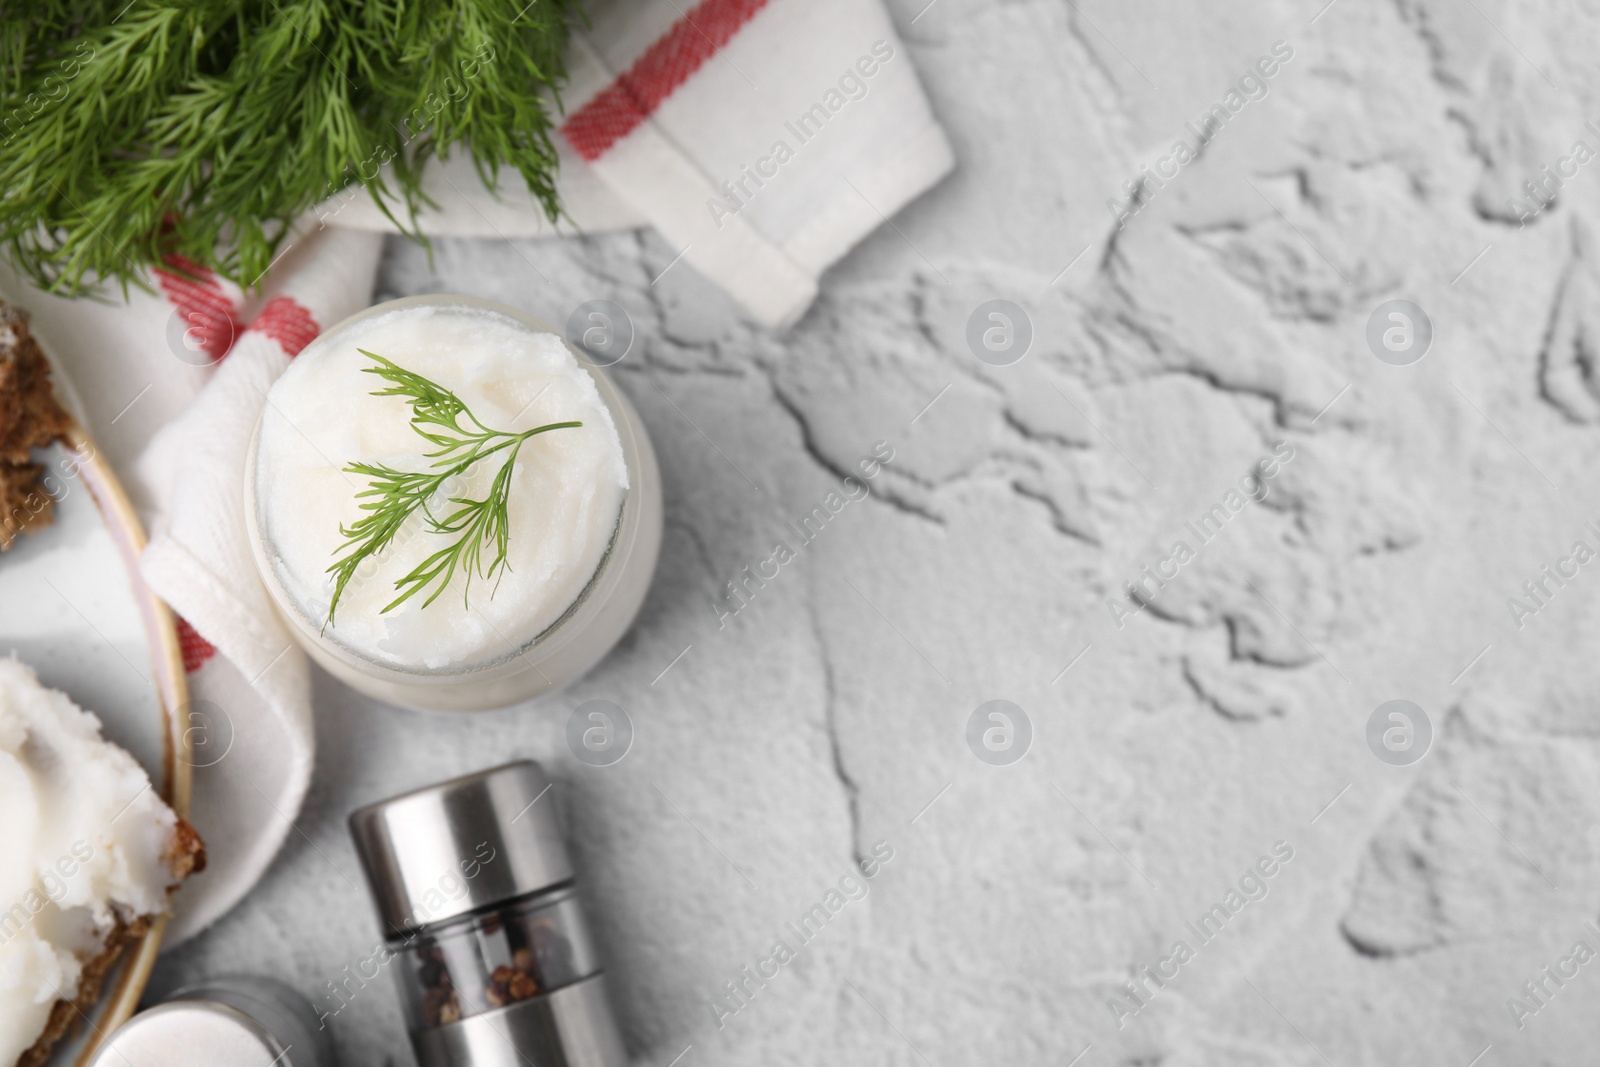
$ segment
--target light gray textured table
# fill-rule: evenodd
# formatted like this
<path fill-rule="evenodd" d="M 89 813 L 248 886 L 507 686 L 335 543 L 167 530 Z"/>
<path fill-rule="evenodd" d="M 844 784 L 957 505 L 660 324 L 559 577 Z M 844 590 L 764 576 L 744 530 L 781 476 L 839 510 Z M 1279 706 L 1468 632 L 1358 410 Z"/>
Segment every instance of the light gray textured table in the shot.
<path fill-rule="evenodd" d="M 155 987 L 239 968 L 282 976 L 321 1002 L 379 937 L 342 820 L 360 802 L 520 755 L 551 769 L 638 1063 L 720 1064 L 1443 1065 L 1592 1063 L 1600 964 L 1564 964 L 1596 915 L 1600 876 L 1599 564 L 1561 564 L 1578 539 L 1596 549 L 1600 311 L 1596 167 L 1579 168 L 1556 203 L 1519 224 L 1507 201 L 1594 132 L 1600 16 L 1518 2 L 1145 4 L 896 0 L 896 20 L 961 157 L 960 171 L 838 265 L 809 316 L 783 336 L 761 331 L 686 267 L 653 235 L 554 242 L 439 242 L 435 262 L 398 241 L 389 251 L 380 297 L 447 289 L 498 299 L 559 322 L 581 301 L 605 296 L 629 309 L 642 340 L 616 372 L 654 434 L 668 491 L 666 543 L 656 584 L 634 631 L 589 679 L 534 707 L 463 718 L 390 711 L 319 677 L 317 784 L 277 865 L 241 908 L 161 964 Z M 881 841 L 894 857 L 720 1029 L 711 1001 Z M 1294 54 L 1124 225 L 1107 205 L 1281 39 Z M 849 503 L 730 619 L 715 605 L 880 440 L 895 454 L 865 500 Z M 383 975 L 331 1020 L 347 1064 L 409 1063 L 393 989 Z M 564 747 L 565 716 L 591 697 L 627 708 L 639 733 L 628 758 L 608 769 L 581 765 Z M 1364 339 L 1371 311 L 1396 296 L 1418 302 L 1435 326 L 1431 351 L 1410 367 L 1380 363 Z M 965 342 L 972 309 L 999 297 L 1025 308 L 1035 333 L 1028 356 L 1007 368 L 980 363 Z M 1374 708 L 1397 697 L 1416 701 L 1432 724 L 1431 750 L 1410 767 L 1376 759 L 1365 734 Z M 1034 736 L 1021 762 L 992 767 L 967 747 L 969 716 L 995 698 L 1024 708 Z M 1228 508 L 1229 490 L 1285 441 L 1264 501 Z M 1137 614 L 1123 584 L 1143 579 L 1154 598 Z M 1204 543 L 1189 525 L 1224 505 Z M 1557 987 L 1544 966 L 1578 970 Z M 1555 586 L 1543 565 L 1577 573 Z"/>

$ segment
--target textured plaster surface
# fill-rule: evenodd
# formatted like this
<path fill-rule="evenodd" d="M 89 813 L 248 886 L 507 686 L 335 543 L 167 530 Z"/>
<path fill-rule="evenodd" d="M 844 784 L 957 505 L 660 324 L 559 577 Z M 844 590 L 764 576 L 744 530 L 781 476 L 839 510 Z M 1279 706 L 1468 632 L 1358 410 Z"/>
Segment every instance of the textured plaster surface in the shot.
<path fill-rule="evenodd" d="M 241 908 L 161 964 L 156 989 L 228 969 L 275 973 L 337 1012 L 329 1020 L 347 1064 L 411 1062 L 390 979 L 349 980 L 379 940 L 343 820 L 361 802 L 520 755 L 550 768 L 635 1062 L 646 1064 L 1037 1064 L 1140 1067 L 1580 1065 L 1597 1059 L 1600 962 L 1563 965 L 1600 915 L 1600 561 L 1533 601 L 1523 592 L 1600 523 L 1600 162 L 1580 168 L 1551 206 L 1521 222 L 1506 202 L 1583 140 L 1600 151 L 1599 8 L 1568 0 L 1182 2 L 895 0 L 895 18 L 960 158 L 959 170 L 830 272 L 815 307 L 787 334 L 759 330 L 652 235 L 624 234 L 556 242 L 439 241 L 434 258 L 397 241 L 385 261 L 380 297 L 447 289 L 498 299 L 560 323 L 582 301 L 607 297 L 629 311 L 639 339 L 615 372 L 653 434 L 668 493 L 660 572 L 636 627 L 589 678 L 538 705 L 466 718 L 392 711 L 318 677 L 318 781 L 278 864 Z M 1107 205 L 1280 40 L 1294 54 L 1209 145 L 1120 225 Z M 719 1019 L 712 1000 L 876 847 L 894 856 L 743 1008 Z M 771 554 L 880 441 L 894 452 L 881 473 L 731 617 L 726 585 Z M 625 707 L 638 733 L 628 757 L 606 769 L 579 763 L 563 740 L 571 709 L 596 697 Z M 1369 313 L 1391 297 L 1416 301 L 1435 327 L 1427 358 L 1403 368 L 1378 361 L 1364 340 Z M 972 309 L 997 297 L 1024 308 L 1035 334 L 1028 355 L 1006 368 L 979 362 L 965 340 Z M 1432 749 L 1410 767 L 1380 762 L 1365 739 L 1368 716 L 1394 698 L 1416 701 L 1433 725 Z M 1032 722 L 1031 750 L 1009 767 L 981 763 L 965 741 L 975 707 L 1012 700 Z M 1293 449 L 1268 486 L 1203 545 L 1188 529 L 1282 443 Z M 1198 551 L 1140 610 L 1124 589 L 1182 541 Z M 1252 899 L 1227 896 L 1275 848 L 1293 850 Z M 1163 987 L 1143 977 L 1182 942 L 1190 956 Z M 1204 943 L 1189 925 L 1221 902 L 1229 921 Z M 1578 967 L 1559 986 L 1542 968 Z"/>

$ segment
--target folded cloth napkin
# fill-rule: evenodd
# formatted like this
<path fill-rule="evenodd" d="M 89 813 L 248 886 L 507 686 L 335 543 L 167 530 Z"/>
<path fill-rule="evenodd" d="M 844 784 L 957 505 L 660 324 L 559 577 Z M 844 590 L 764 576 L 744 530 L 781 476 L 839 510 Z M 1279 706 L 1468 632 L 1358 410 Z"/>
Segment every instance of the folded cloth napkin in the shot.
<path fill-rule="evenodd" d="M 152 533 L 140 567 L 147 584 L 175 609 L 191 702 L 178 715 L 194 746 L 191 818 L 207 844 L 209 864 L 179 895 L 170 937 L 181 941 L 221 916 L 257 882 L 292 827 L 312 775 L 313 743 L 308 662 L 277 618 L 257 574 L 243 527 L 243 475 L 247 446 L 272 382 L 320 328 L 369 305 L 382 239 L 376 234 L 330 230 L 303 240 L 276 266 L 263 290 L 247 299 L 236 288 L 187 263 L 154 274 L 157 294 L 132 291 L 126 304 L 69 301 L 28 289 L 8 271 L 0 273 L 0 295 L 30 310 L 36 334 L 75 388 L 91 433 L 112 464 Z"/>
<path fill-rule="evenodd" d="M 243 469 L 248 443 L 273 380 L 317 333 L 370 303 L 386 219 L 365 193 L 332 197 L 304 221 L 259 290 L 247 294 L 186 262 L 153 273 L 157 293 L 133 292 L 125 304 L 68 301 L 40 293 L 0 268 L 0 294 L 32 311 L 36 333 L 79 391 L 91 431 L 123 479 L 152 532 L 141 566 L 145 581 L 177 611 L 191 694 L 187 721 L 196 744 L 193 820 L 208 844 L 210 866 L 181 893 L 169 939 L 182 941 L 222 915 L 256 883 L 293 827 L 313 771 L 309 663 L 276 617 L 256 573 L 243 525 Z M 574 39 L 561 137 L 560 196 L 576 228 L 587 232 L 650 225 L 766 324 L 791 323 L 813 300 L 820 272 L 953 166 L 951 151 L 925 100 L 908 57 L 878 0 L 705 0 L 685 11 L 670 0 L 607 0 L 592 7 L 590 28 Z M 438 205 L 419 219 L 428 233 L 511 237 L 553 232 L 512 174 L 494 196 L 460 155 L 429 168 L 425 188 Z"/>
<path fill-rule="evenodd" d="M 562 200 L 575 225 L 587 232 L 651 224 L 682 258 L 727 291 L 765 325 L 784 326 L 799 318 L 814 298 L 821 273 L 890 216 L 941 179 L 955 165 L 952 150 L 924 95 L 909 57 L 878 0 L 706 0 L 686 10 L 673 0 L 608 0 L 590 5 L 591 30 L 576 35 L 568 55 L 570 82 L 562 97 L 567 109 L 559 140 Z M 508 237 L 537 235 L 550 229 L 521 188 L 498 201 L 476 180 L 470 161 L 458 155 L 433 167 L 424 187 L 440 208 L 421 217 L 426 231 Z M 369 197 L 343 196 L 325 204 L 319 214 L 337 225 L 387 231 L 393 225 Z"/>

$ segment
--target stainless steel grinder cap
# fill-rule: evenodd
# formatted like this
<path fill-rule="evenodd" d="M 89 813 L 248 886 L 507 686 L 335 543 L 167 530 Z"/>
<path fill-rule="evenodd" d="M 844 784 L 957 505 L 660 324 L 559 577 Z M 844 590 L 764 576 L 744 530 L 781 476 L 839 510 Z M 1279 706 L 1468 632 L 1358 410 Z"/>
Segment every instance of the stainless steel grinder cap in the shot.
<path fill-rule="evenodd" d="M 349 825 L 387 936 L 394 937 L 571 881 L 574 873 L 558 826 L 548 779 L 536 762 L 521 760 L 433 785 L 358 809 L 349 817 Z"/>

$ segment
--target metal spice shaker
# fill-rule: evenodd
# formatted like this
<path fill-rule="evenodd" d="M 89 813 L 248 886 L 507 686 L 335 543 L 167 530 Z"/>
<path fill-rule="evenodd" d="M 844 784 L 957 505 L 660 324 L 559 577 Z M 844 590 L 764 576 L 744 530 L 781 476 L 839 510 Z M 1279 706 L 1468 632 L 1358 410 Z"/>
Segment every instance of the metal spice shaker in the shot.
<path fill-rule="evenodd" d="M 349 826 L 382 922 L 419 1067 L 626 1067 L 627 1057 L 610 1004 L 600 963 L 573 883 L 573 872 L 548 792 L 550 783 L 537 763 L 523 760 L 431 786 L 359 809 L 350 816 Z"/>
<path fill-rule="evenodd" d="M 116 1031 L 99 1049 L 89 1067 L 214 1067 L 218 1064 L 271 1064 L 275 1067 L 335 1067 L 336 1059 L 330 1034 L 320 1027 L 317 1014 L 303 997 L 282 983 L 258 976 L 226 976 L 181 989 L 156 1006 L 139 1013 Z"/>

